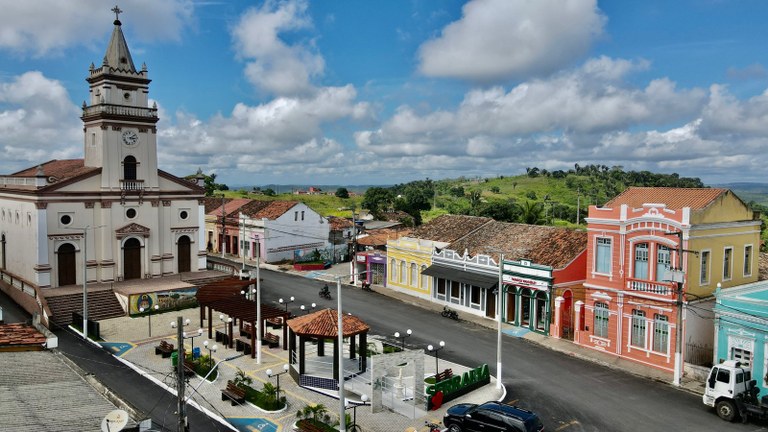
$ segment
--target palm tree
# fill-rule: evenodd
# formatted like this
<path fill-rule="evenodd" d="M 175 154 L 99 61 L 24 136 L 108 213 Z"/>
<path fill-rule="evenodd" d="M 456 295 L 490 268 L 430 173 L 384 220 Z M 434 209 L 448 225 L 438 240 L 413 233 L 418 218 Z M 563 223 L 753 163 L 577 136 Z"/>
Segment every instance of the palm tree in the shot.
<path fill-rule="evenodd" d="M 545 221 L 543 215 L 544 209 L 542 203 L 538 202 L 528 201 L 524 201 L 520 207 L 521 211 L 520 220 L 523 223 L 534 225 L 542 225 Z"/>

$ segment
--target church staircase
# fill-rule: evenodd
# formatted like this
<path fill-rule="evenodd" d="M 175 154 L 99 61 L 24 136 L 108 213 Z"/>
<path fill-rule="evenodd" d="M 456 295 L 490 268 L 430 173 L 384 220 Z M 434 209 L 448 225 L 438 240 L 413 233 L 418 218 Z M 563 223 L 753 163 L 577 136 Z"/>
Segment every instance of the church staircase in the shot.
<path fill-rule="evenodd" d="M 88 319 L 96 321 L 125 316 L 125 311 L 117 299 L 115 293 L 110 289 L 105 290 L 91 291 L 88 294 Z M 72 312 L 82 312 L 82 292 L 63 295 L 49 296 L 45 297 L 52 314 L 52 321 L 61 326 L 72 324 Z"/>

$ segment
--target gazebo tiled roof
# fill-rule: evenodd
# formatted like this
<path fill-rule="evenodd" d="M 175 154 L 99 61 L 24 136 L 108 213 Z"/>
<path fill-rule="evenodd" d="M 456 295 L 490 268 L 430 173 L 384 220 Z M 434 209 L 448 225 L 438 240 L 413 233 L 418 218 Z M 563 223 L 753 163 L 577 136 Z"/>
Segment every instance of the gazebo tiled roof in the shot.
<path fill-rule="evenodd" d="M 256 282 L 252 280 L 241 280 L 237 278 L 229 278 L 219 281 L 217 281 L 199 288 L 196 295 L 197 300 L 201 307 L 210 307 L 214 310 L 242 320 L 246 322 L 256 322 L 256 309 L 252 301 L 245 299 L 240 292 Z M 291 314 L 282 309 L 273 307 L 262 302 L 261 307 L 261 318 L 265 320 L 277 317 L 287 318 L 287 316 Z"/>
<path fill-rule="evenodd" d="M 332 309 L 325 309 L 313 313 L 288 320 L 287 324 L 292 331 L 297 334 L 303 336 L 326 338 L 334 338 L 338 337 L 338 318 L 337 311 Z M 366 333 L 371 329 L 368 325 L 355 316 L 351 315 L 344 315 L 342 319 L 343 337 L 350 337 L 362 333 Z"/>

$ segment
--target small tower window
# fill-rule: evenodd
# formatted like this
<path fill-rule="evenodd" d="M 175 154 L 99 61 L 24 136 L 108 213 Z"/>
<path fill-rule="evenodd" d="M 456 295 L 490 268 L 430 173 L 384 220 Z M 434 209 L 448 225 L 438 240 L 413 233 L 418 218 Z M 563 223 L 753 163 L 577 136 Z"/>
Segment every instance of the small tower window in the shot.
<path fill-rule="evenodd" d="M 136 180 L 137 170 L 137 163 L 135 157 L 131 156 L 127 156 L 124 160 L 124 180 Z"/>

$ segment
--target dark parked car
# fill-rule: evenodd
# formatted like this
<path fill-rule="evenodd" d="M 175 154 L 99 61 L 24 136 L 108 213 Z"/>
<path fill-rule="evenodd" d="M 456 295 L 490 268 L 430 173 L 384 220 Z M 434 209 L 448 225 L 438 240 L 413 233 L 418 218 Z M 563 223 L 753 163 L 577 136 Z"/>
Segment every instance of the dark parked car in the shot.
<path fill-rule="evenodd" d="M 449 432 L 544 432 L 544 427 L 536 413 L 517 407 L 491 401 L 480 405 L 472 404 L 458 404 L 448 409 L 443 421 Z"/>

